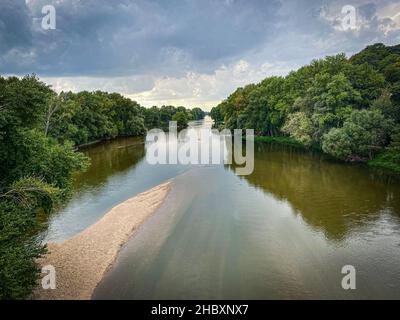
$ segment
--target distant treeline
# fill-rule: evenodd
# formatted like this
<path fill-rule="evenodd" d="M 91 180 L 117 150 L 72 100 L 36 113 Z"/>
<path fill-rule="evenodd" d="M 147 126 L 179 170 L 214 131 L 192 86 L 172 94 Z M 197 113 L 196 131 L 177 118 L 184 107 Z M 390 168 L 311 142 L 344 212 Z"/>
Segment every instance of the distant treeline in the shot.
<path fill-rule="evenodd" d="M 256 135 L 274 137 L 273 141 L 279 141 L 280 136 L 288 136 L 305 147 L 315 147 L 336 158 L 346 161 L 367 161 L 371 164 L 389 168 L 400 172 L 400 45 L 390 47 L 383 44 L 374 44 L 348 59 L 342 53 L 322 60 L 314 60 L 311 64 L 292 72 L 287 77 L 270 77 L 257 84 L 251 84 L 238 89 L 219 105 L 211 110 L 211 116 L 219 127 L 243 129 L 255 129 Z"/>
<path fill-rule="evenodd" d="M 169 121 L 173 120 L 178 122 L 178 127 L 185 128 L 190 120 L 199 120 L 204 118 L 205 112 L 199 108 L 195 108 L 191 110 L 181 107 L 167 106 L 147 108 L 142 107 L 136 102 L 117 93 L 93 92 L 85 92 L 75 93 L 68 92 L 53 96 L 48 105 L 46 128 L 47 133 L 61 141 L 69 140 L 79 145 L 99 140 L 110 139 L 121 136 L 140 136 L 145 134 L 146 130 L 154 128 L 160 128 L 164 129 L 168 128 Z"/>
<path fill-rule="evenodd" d="M 147 109 L 135 102 L 116 93 L 95 92 L 65 93 L 56 94 L 52 89 L 34 76 L 27 76 L 21 79 L 16 77 L 0 78 L 0 260 L 0 299 L 22 299 L 27 297 L 35 286 L 40 272 L 35 260 L 47 251 L 36 236 L 43 226 L 48 214 L 63 203 L 69 194 L 73 172 L 84 170 L 89 164 L 89 160 L 81 153 L 73 151 L 77 146 L 95 141 L 110 139 L 120 136 L 142 136 L 148 128 L 167 128 L 169 120 L 175 120 L 182 129 L 189 121 L 204 118 L 204 112 L 198 108 L 190 110 L 183 107 L 164 106 L 160 108 L 155 107 Z"/>

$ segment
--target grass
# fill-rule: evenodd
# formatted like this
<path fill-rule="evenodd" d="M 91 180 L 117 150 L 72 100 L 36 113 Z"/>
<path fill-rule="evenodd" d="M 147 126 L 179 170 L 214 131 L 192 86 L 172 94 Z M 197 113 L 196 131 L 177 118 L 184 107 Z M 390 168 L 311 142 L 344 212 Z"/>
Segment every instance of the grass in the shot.
<path fill-rule="evenodd" d="M 254 139 L 255 142 L 264 142 L 281 144 L 293 146 L 299 148 L 305 149 L 306 147 L 301 143 L 293 139 L 293 138 L 281 136 L 274 137 L 270 136 L 255 136 Z"/>
<path fill-rule="evenodd" d="M 313 150 L 317 151 L 322 152 L 322 151 L 321 147 L 317 145 L 313 145 L 309 147 L 308 147 L 301 143 L 290 137 L 284 136 L 255 136 L 254 139 L 255 142 L 259 142 L 272 143 L 291 146 L 297 148 L 305 150 Z"/>
<path fill-rule="evenodd" d="M 382 168 L 392 171 L 398 174 L 400 174 L 400 164 L 394 157 L 390 156 L 390 154 L 386 152 L 383 152 L 385 153 L 379 155 L 375 158 L 372 160 L 368 162 L 368 165 L 373 167 Z"/>

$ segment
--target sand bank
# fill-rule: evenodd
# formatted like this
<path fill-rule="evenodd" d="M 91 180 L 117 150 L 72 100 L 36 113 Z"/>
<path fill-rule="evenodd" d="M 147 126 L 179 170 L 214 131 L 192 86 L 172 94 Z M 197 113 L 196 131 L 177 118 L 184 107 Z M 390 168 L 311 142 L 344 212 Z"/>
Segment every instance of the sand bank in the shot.
<path fill-rule="evenodd" d="M 167 195 L 170 188 L 170 182 L 167 182 L 134 197 L 122 203 L 115 207 L 105 215 L 96 223 L 77 235 L 61 244 L 48 244 L 49 254 L 39 261 L 41 265 L 51 265 L 55 267 L 56 273 L 56 290 L 49 290 L 37 289 L 33 296 L 34 299 L 90 299 L 95 288 L 115 260 L 121 247 L 144 221 L 148 217 L 157 210 Z"/>

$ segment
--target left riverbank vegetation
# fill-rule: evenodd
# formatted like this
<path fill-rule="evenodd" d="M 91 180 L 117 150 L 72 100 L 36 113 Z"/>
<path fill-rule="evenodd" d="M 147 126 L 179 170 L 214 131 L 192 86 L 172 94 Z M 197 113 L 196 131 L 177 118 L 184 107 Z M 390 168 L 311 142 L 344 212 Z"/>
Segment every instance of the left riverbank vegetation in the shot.
<path fill-rule="evenodd" d="M 146 109 L 135 102 L 116 93 L 94 92 L 63 92 L 58 94 L 34 75 L 30 75 L 22 78 L 12 77 L 0 77 L 0 260 L 0 299 L 21 299 L 29 297 L 40 275 L 40 270 L 36 262 L 47 251 L 37 234 L 45 228 L 46 217 L 66 200 L 70 193 L 73 173 L 87 169 L 90 160 L 81 153 L 76 151 L 79 146 L 93 142 L 124 136 L 141 136 L 150 128 L 167 128 L 170 120 L 176 119 L 180 127 L 186 127 L 189 121 L 204 118 L 204 113 L 199 107 L 192 110 L 181 107 L 166 106 Z"/>
<path fill-rule="evenodd" d="M 340 54 L 313 61 L 308 65 L 290 73 L 285 77 L 269 77 L 257 84 L 252 84 L 239 88 L 220 104 L 212 109 L 210 113 L 218 128 L 239 129 L 254 129 L 257 136 L 255 140 L 286 143 L 307 148 L 315 148 L 337 159 L 350 162 L 367 162 L 371 165 L 387 168 L 400 173 L 400 45 L 390 47 L 379 43 L 370 46 L 348 59 L 344 54 Z"/>

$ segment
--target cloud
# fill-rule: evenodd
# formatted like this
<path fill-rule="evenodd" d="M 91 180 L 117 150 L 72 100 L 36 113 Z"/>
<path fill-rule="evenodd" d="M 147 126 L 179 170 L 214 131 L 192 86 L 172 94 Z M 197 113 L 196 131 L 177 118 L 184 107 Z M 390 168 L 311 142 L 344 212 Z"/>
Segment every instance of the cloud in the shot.
<path fill-rule="evenodd" d="M 341 29 L 342 7 L 349 4 L 347 0 L 332 1 L 322 0 L 167 0 L 1 0 L 0 5 L 0 73 L 21 75 L 34 72 L 54 86 L 58 90 L 94 90 L 117 91 L 134 98 L 146 105 L 173 103 L 192 106 L 199 105 L 211 106 L 224 98 L 238 86 L 263 79 L 266 75 L 283 74 L 315 59 L 341 52 L 352 54 L 375 42 L 395 44 L 400 42 L 400 4 L 394 0 L 356 0 L 352 1 L 357 10 L 357 29 L 345 31 Z M 45 30 L 41 29 L 42 7 L 51 3 L 56 8 L 57 30 Z"/>
<path fill-rule="evenodd" d="M 32 44 L 31 40 L 32 38 L 31 25 L 29 17 L 30 13 L 29 10 L 23 1 L 5 0 L 0 1 L 0 54 L 6 53 L 10 50 L 20 50 L 29 48 Z"/>
<path fill-rule="evenodd" d="M 36 52 L 36 59 L 29 70 L 15 61 L 7 61 L 0 65 L 0 71 L 17 72 L 35 72 L 47 75 L 109 75 L 135 74 L 149 72 L 167 74 L 197 70 L 212 71 L 215 66 L 226 59 L 233 59 L 251 49 L 261 45 L 273 34 L 276 10 L 280 7 L 278 0 L 249 2 L 244 0 L 219 1 L 215 0 L 195 0 L 191 1 L 175 0 L 170 1 L 140 0 L 135 1 L 121 0 L 110 1 L 106 0 L 66 1 L 31 0 L 26 5 L 25 11 L 29 10 L 30 15 L 24 14 L 23 19 L 24 25 L 31 25 L 30 32 L 24 32 L 25 37 L 20 37 L 20 41 L 24 43 Z M 40 31 L 41 8 L 50 2 L 56 7 L 57 30 Z M 19 21 L 7 21 L 8 29 L 19 30 L 20 26 Z M 17 12 L 19 8 L 7 6 L 4 11 L 4 15 Z M 8 51 L 15 49 L 13 41 L 7 41 Z M 20 7 L 26 2 L 16 0 Z"/>
<path fill-rule="evenodd" d="M 187 107 L 201 107 L 207 110 L 216 105 L 238 87 L 251 83 L 260 81 L 268 75 L 283 75 L 288 73 L 292 69 L 283 63 L 273 63 L 251 64 L 244 60 L 240 60 L 228 65 L 222 65 L 211 73 L 188 72 L 180 77 L 167 77 L 143 76 L 111 77 L 45 77 L 41 79 L 51 85 L 57 91 L 75 91 L 84 90 L 93 91 L 97 90 L 108 91 L 116 91 L 130 98 L 139 102 L 146 107 L 150 107 L 154 105 L 183 105 Z"/>
<path fill-rule="evenodd" d="M 356 24 L 354 29 L 344 29 L 342 26 L 343 15 L 340 10 L 344 5 L 348 5 L 346 0 L 335 2 L 335 5 L 326 6 L 324 11 L 320 17 L 321 21 L 333 27 L 333 30 L 325 35 L 324 47 L 330 51 L 330 48 L 340 48 L 345 52 L 352 54 L 362 49 L 367 45 L 378 42 L 383 42 L 389 45 L 400 43 L 400 24 L 396 22 L 396 17 L 392 17 L 385 14 L 389 9 L 395 15 L 400 12 L 400 6 L 394 1 L 388 1 L 384 0 L 380 1 L 361 0 L 352 4 L 356 10 Z"/>

